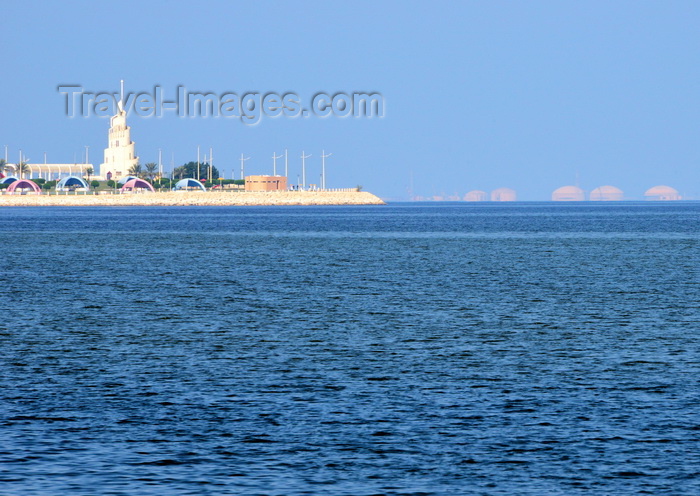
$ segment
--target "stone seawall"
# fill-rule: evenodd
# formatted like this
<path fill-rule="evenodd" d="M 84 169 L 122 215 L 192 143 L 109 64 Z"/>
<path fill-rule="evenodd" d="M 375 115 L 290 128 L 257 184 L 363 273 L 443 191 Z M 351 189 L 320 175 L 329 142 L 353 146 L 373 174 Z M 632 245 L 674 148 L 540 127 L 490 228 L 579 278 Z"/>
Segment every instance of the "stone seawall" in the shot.
<path fill-rule="evenodd" d="M 298 192 L 180 192 L 117 194 L 36 195 L 32 194 L 20 195 L 0 194 L 0 207 L 5 206 L 245 206 L 290 205 L 380 205 L 384 204 L 383 200 L 368 192 Z"/>

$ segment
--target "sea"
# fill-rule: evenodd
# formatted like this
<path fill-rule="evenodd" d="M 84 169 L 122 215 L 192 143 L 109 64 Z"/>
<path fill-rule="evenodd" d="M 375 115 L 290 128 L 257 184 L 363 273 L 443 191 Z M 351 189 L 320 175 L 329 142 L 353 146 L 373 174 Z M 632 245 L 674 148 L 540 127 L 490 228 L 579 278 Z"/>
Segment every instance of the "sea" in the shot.
<path fill-rule="evenodd" d="M 385 206 L 289 207 L 40 207 L 0 209 L 0 492 L 1 496 L 186 495 L 302 496 L 459 495 L 700 495 L 700 202 L 666 203 L 391 203 Z"/>

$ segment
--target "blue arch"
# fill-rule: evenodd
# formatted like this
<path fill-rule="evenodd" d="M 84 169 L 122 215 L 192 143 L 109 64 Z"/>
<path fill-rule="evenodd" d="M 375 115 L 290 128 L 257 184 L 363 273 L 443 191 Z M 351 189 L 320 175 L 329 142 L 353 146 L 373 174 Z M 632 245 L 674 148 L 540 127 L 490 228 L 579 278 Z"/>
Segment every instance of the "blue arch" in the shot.
<path fill-rule="evenodd" d="M 174 189 L 176 190 L 180 190 L 192 188 L 198 188 L 203 191 L 207 191 L 203 184 L 199 181 L 195 179 L 191 178 L 187 178 L 179 181 L 175 184 Z"/>
<path fill-rule="evenodd" d="M 118 184 L 125 184 L 129 181 L 133 179 L 139 179 L 137 176 L 129 175 L 118 180 Z"/>
<path fill-rule="evenodd" d="M 90 189 L 88 183 L 83 179 L 79 177 L 75 176 L 69 176 L 63 178 L 57 183 L 56 188 L 58 190 L 62 190 L 71 187 Z"/>
<path fill-rule="evenodd" d="M 18 180 L 18 178 L 14 176 L 8 176 L 1 179 L 0 178 L 0 183 L 5 184 L 10 184 Z"/>

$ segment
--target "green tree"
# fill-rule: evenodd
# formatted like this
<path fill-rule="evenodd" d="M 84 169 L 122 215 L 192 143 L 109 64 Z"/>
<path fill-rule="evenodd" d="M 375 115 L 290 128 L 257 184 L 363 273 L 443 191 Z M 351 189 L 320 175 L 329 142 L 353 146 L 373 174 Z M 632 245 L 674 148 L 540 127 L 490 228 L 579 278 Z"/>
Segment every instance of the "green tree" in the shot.
<path fill-rule="evenodd" d="M 100 182 L 97 180 L 93 180 L 90 184 L 93 189 L 97 189 L 100 185 Z"/>
<path fill-rule="evenodd" d="M 197 174 L 197 162 L 188 162 L 182 166 L 186 171 L 185 177 L 193 178 L 198 179 L 202 182 L 208 181 L 213 182 L 217 180 L 220 174 L 216 167 L 212 166 L 212 176 L 213 177 L 209 178 L 209 163 L 199 163 L 199 174 Z"/>
<path fill-rule="evenodd" d="M 30 172 L 30 168 L 28 164 L 25 162 L 20 162 L 17 166 L 17 172 L 19 176 L 20 179 L 22 179 L 24 175 Z"/>
<path fill-rule="evenodd" d="M 154 180 L 153 186 L 156 188 L 169 188 L 171 182 L 169 178 L 163 177 L 161 177 L 161 178 L 155 181 Z"/>
<path fill-rule="evenodd" d="M 128 170 L 128 174 L 140 178 L 143 174 L 143 170 L 142 166 L 138 163 L 136 163 Z"/>
<path fill-rule="evenodd" d="M 173 172 L 174 177 L 178 179 L 182 179 L 184 178 L 186 173 L 187 173 L 187 169 L 183 166 L 182 166 L 175 168 Z"/>
<path fill-rule="evenodd" d="M 158 164 L 154 162 L 150 162 L 145 164 L 145 174 L 152 183 L 154 179 L 157 174 Z"/>

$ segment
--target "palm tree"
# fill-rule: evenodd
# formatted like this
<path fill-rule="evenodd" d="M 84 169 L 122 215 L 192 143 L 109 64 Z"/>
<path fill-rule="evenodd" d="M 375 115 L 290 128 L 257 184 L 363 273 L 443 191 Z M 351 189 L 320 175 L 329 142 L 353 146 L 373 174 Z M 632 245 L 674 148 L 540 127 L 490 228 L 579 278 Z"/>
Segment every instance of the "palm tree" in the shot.
<path fill-rule="evenodd" d="M 17 172 L 19 176 L 20 179 L 22 179 L 24 174 L 29 173 L 30 169 L 29 165 L 25 162 L 20 162 L 17 166 Z"/>
<path fill-rule="evenodd" d="M 152 183 L 154 179 L 157 174 L 156 173 L 158 168 L 158 164 L 153 162 L 150 162 L 145 164 L 146 174 Z"/>
<path fill-rule="evenodd" d="M 88 178 L 88 182 L 90 182 L 90 178 L 94 171 L 93 167 L 90 167 L 86 169 L 86 173 Z"/>
<path fill-rule="evenodd" d="M 173 172 L 175 176 L 179 179 L 183 179 L 183 178 L 186 173 L 187 169 L 183 166 L 178 166 L 180 167 L 175 168 Z"/>
<path fill-rule="evenodd" d="M 9 167 L 8 167 L 6 162 L 5 159 L 0 159 L 0 174 L 4 174 L 5 172 L 9 171 Z"/>
<path fill-rule="evenodd" d="M 128 174 L 136 177 L 140 177 L 143 173 L 142 166 L 138 163 L 136 163 L 128 170 Z"/>

